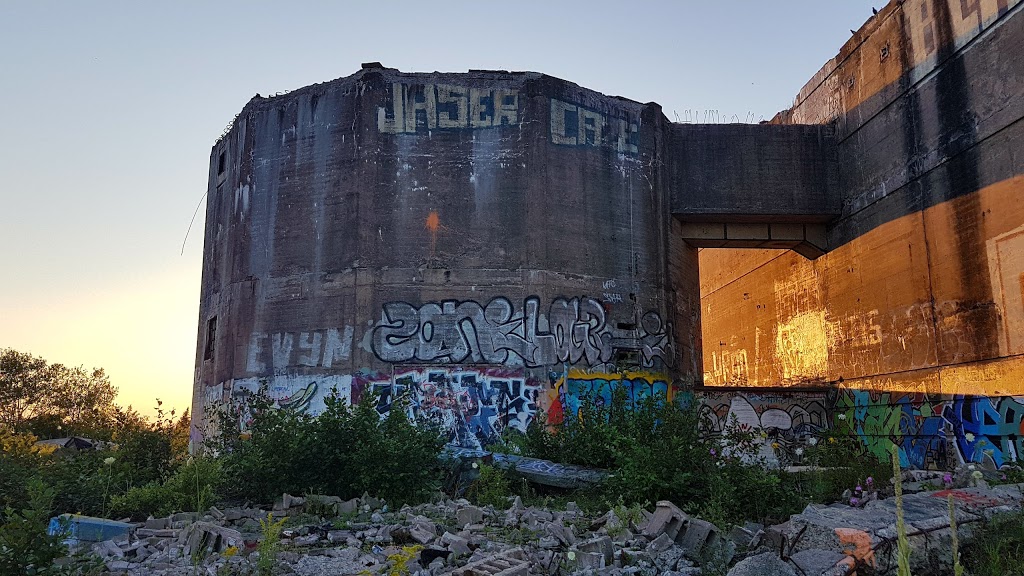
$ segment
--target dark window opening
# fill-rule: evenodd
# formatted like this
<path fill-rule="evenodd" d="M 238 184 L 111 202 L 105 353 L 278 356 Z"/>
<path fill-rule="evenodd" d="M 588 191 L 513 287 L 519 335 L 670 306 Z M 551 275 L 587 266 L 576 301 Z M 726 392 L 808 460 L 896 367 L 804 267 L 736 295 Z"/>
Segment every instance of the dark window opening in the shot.
<path fill-rule="evenodd" d="M 214 355 L 217 325 L 217 317 L 215 316 L 208 320 L 207 333 L 204 356 L 204 360 L 212 360 Z"/>
<path fill-rule="evenodd" d="M 617 370 L 632 369 L 636 369 L 640 368 L 641 364 L 640 354 L 639 350 L 623 349 L 613 349 L 613 355 L 612 360 Z"/>
<path fill-rule="evenodd" d="M 226 168 L 226 152 L 221 152 L 219 156 L 218 163 L 218 175 L 223 174 Z"/>

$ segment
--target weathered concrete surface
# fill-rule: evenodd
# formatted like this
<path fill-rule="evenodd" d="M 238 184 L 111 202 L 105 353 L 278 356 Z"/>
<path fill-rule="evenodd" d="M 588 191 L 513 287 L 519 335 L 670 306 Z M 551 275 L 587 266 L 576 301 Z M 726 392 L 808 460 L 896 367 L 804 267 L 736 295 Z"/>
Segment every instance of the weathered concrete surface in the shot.
<path fill-rule="evenodd" d="M 1024 209 L 1018 199 L 1024 190 L 1024 123 L 1024 61 L 1015 56 L 1024 42 L 1024 9 L 1018 1 L 962 2 L 939 0 L 912 0 L 891 3 L 865 24 L 774 121 L 781 124 L 828 124 L 836 130 L 838 187 L 842 199 L 840 219 L 827 225 L 829 253 L 812 262 L 790 252 L 703 250 L 700 255 L 705 386 L 839 386 L 849 389 L 869 389 L 907 398 L 908 404 L 951 404 L 963 395 L 1007 396 L 1012 406 L 1024 392 L 1024 305 L 1020 280 L 1024 271 Z M 1005 433 L 1019 434 L 1019 420 L 1013 410 L 1006 426 L 998 418 L 990 424 Z M 1014 458 L 1020 456 L 1020 446 L 1013 440 L 998 449 Z M 958 443 L 972 443 L 959 432 Z"/>
<path fill-rule="evenodd" d="M 861 439 L 865 453 L 887 462 L 896 447 L 902 466 L 923 469 L 952 469 L 962 462 L 975 463 L 981 469 L 997 474 L 997 469 L 1019 459 L 1024 452 L 1024 398 L 1003 396 L 941 395 L 931 393 L 818 387 L 814 388 L 719 387 L 696 390 L 693 399 L 699 403 L 703 418 L 714 433 L 723 432 L 731 421 L 764 436 L 759 456 L 768 461 L 786 466 L 809 463 L 806 458 L 818 440 L 831 434 L 853 436 Z"/>
<path fill-rule="evenodd" d="M 927 420 L 940 403 L 942 423 L 961 433 L 947 406 L 983 421 L 990 412 L 1005 418 L 983 432 L 1001 437 L 995 464 L 1020 456 L 1017 403 L 1024 392 L 1024 210 L 1018 200 L 1024 188 L 1024 60 L 1012 56 L 1024 42 L 1024 8 L 1018 0 L 911 0 L 891 3 L 869 21 L 768 126 L 681 126 L 667 121 L 658 106 L 605 95 L 535 72 L 474 71 L 467 74 L 412 74 L 370 65 L 354 75 L 273 98 L 254 97 L 212 152 L 193 414 L 266 385 L 278 404 L 316 412 L 330 393 L 354 402 L 375 391 L 383 414 L 398 396 L 411 400 L 410 414 L 442 422 L 452 444 L 478 450 L 508 428 L 523 429 L 542 411 L 553 423 L 620 386 L 635 398 L 699 382 L 714 386 L 793 386 L 883 390 Z M 961 459 L 984 459 L 966 434 L 956 437 Z M 799 252 L 701 250 L 694 246 L 783 247 Z M 956 403 L 966 395 L 998 397 L 991 402 Z"/>
<path fill-rule="evenodd" d="M 445 423 L 454 444 L 478 448 L 507 427 L 522 428 L 552 402 L 544 391 L 575 369 L 616 374 L 622 368 L 643 372 L 628 382 L 651 390 L 699 379 L 696 250 L 671 234 L 668 185 L 655 159 L 664 156 L 664 117 L 658 107 L 605 96 L 558 79 L 534 73 L 409 74 L 370 65 L 354 75 L 273 98 L 254 97 L 212 152 L 193 413 L 266 385 L 280 404 L 317 412 L 330 392 L 356 402 L 369 390 L 381 393 L 380 411 L 387 412 L 395 396 L 409 397 L 413 412 Z M 573 403 L 560 392 L 553 399 Z"/>
<path fill-rule="evenodd" d="M 831 124 L 815 125 L 697 125 L 673 124 L 668 132 L 670 150 L 668 171 L 672 187 L 672 213 L 681 220 L 691 222 L 827 222 L 840 215 L 840 198 L 838 193 L 837 152 L 834 128 Z"/>
<path fill-rule="evenodd" d="M 793 551 L 828 550 L 847 554 L 860 562 L 875 567 L 880 574 L 895 573 L 896 531 L 895 498 L 872 501 L 863 508 L 853 508 L 845 504 L 811 505 L 800 514 L 792 516 L 784 533 Z M 954 498 L 959 535 L 962 540 L 970 535 L 972 526 L 999 511 L 1020 509 L 1022 500 L 1021 485 L 1005 485 L 992 488 L 969 488 L 904 495 L 903 504 L 907 535 L 911 546 L 911 567 L 918 572 L 928 569 L 928 573 L 946 573 L 951 571 L 952 557 L 950 549 L 951 536 L 947 498 L 950 494 Z"/>

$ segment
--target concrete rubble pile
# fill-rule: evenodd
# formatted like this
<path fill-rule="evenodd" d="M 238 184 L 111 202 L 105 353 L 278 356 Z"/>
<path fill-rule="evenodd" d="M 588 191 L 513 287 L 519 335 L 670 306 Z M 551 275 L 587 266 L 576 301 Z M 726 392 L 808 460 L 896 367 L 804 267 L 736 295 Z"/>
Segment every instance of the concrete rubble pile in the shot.
<path fill-rule="evenodd" d="M 338 498 L 318 496 L 304 499 L 285 494 L 270 511 L 253 508 L 210 509 L 206 514 L 185 513 L 139 523 L 130 533 L 89 546 L 104 561 L 108 572 L 145 575 L 255 574 L 261 519 L 288 517 L 276 558 L 274 574 L 387 574 L 479 576 L 524 576 L 532 574 L 627 575 L 637 574 L 694 575 L 727 572 L 729 576 L 767 575 L 844 576 L 853 573 L 858 563 L 872 566 L 883 574 L 896 565 L 892 558 L 895 517 L 893 499 L 880 499 L 858 509 L 845 504 L 811 505 L 784 524 L 768 527 L 747 523 L 726 533 L 705 520 L 688 515 L 668 500 L 659 502 L 653 512 L 636 510 L 623 519 L 612 510 L 599 517 L 588 517 L 571 502 L 563 511 L 526 506 L 516 497 L 507 511 L 475 506 L 462 499 L 390 510 L 385 502 L 368 496 L 345 501 Z M 946 494 L 954 494 L 958 517 L 965 533 L 973 521 L 1003 510 L 1020 509 L 1024 484 L 913 493 L 905 497 L 905 510 L 916 567 L 934 569 L 948 553 L 949 532 Z"/>

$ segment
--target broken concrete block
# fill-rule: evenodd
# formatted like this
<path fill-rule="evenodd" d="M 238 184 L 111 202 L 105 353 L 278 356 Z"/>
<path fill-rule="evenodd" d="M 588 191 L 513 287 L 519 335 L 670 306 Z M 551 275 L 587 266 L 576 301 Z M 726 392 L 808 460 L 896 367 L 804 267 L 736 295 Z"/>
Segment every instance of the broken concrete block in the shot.
<path fill-rule="evenodd" d="M 382 500 L 372 497 L 368 493 L 364 493 L 361 499 L 363 506 L 367 506 L 371 510 L 376 510 L 382 508 L 383 504 L 384 504 Z"/>
<path fill-rule="evenodd" d="M 107 540 L 93 544 L 92 551 L 102 558 L 115 558 L 119 559 L 124 557 L 124 551 L 112 541 Z"/>
<path fill-rule="evenodd" d="M 755 534 L 744 527 L 738 526 L 734 526 L 728 535 L 728 539 L 741 548 L 747 548 L 751 543 Z"/>
<path fill-rule="evenodd" d="M 185 524 L 193 522 L 197 520 L 199 516 L 198 513 L 192 512 L 181 512 L 183 513 L 178 513 L 171 516 L 170 520 L 172 524 L 177 523 L 185 523 Z"/>
<path fill-rule="evenodd" d="M 772 552 L 767 552 L 746 558 L 738 563 L 728 572 L 728 576 L 796 576 L 796 572 L 793 567 L 782 560 L 779 556 Z"/>
<path fill-rule="evenodd" d="M 709 522 L 696 518 L 691 518 L 685 527 L 685 531 L 681 538 L 677 537 L 677 541 L 684 550 L 687 556 L 693 559 L 699 559 L 702 552 L 708 547 L 715 546 L 719 539 L 717 527 Z"/>
<path fill-rule="evenodd" d="M 338 514 L 352 514 L 358 511 L 359 505 L 359 498 L 354 498 L 347 501 L 340 502 L 337 507 Z"/>
<path fill-rule="evenodd" d="M 655 538 L 647 547 L 647 552 L 652 556 L 656 556 L 663 552 L 674 545 L 674 541 L 668 534 L 662 533 Z"/>
<path fill-rule="evenodd" d="M 436 538 L 436 534 L 432 530 L 428 530 L 423 526 L 418 525 L 411 528 L 409 532 L 412 541 L 419 543 L 417 544 L 425 545 L 431 542 Z"/>
<path fill-rule="evenodd" d="M 150 518 L 145 521 L 144 528 L 148 529 L 157 530 L 165 529 L 169 528 L 170 524 L 170 518 Z"/>
<path fill-rule="evenodd" d="M 121 560 L 114 561 L 106 563 L 107 569 L 111 572 L 127 572 L 130 566 L 129 562 Z"/>
<path fill-rule="evenodd" d="M 603 556 L 605 565 L 611 565 L 613 561 L 614 551 L 614 547 L 611 540 L 608 536 L 600 536 L 577 544 L 575 548 L 580 551 L 600 554 Z"/>
<path fill-rule="evenodd" d="M 190 555 L 200 550 L 208 550 L 212 552 L 220 553 L 230 547 L 244 548 L 245 543 L 241 533 L 236 530 L 205 522 L 197 522 L 190 525 L 178 538 L 178 544 L 184 546 Z"/>
<path fill-rule="evenodd" d="M 560 521 L 547 524 L 546 527 L 548 534 L 566 546 L 572 546 L 576 541 L 576 537 L 571 528 L 565 526 Z"/>
<path fill-rule="evenodd" d="M 496 555 L 469 563 L 465 566 L 452 572 L 452 576 L 528 576 L 530 565 L 527 555 L 520 547 Z"/>
<path fill-rule="evenodd" d="M 275 511 L 286 511 L 294 507 L 302 506 L 305 502 L 305 498 L 301 497 L 293 496 L 287 493 L 283 493 L 281 498 L 275 501 L 273 509 Z"/>
<path fill-rule="evenodd" d="M 474 506 L 462 506 L 456 512 L 456 523 L 460 528 L 470 524 L 479 524 L 483 522 L 484 516 L 484 512 L 481 508 Z"/>
<path fill-rule="evenodd" d="M 160 529 L 158 530 L 154 529 L 140 528 L 136 530 L 136 536 L 140 538 L 175 538 L 178 534 L 179 531 L 174 529 Z"/>
<path fill-rule="evenodd" d="M 577 569 L 601 569 L 607 566 L 604 556 L 600 553 L 581 551 L 570 552 L 571 561 Z"/>
<path fill-rule="evenodd" d="M 828 572 L 847 557 L 846 555 L 832 550 L 808 549 L 796 553 L 790 559 L 800 570 L 804 574 L 816 576 Z"/>
<path fill-rule="evenodd" d="M 653 516 L 649 521 L 643 531 L 643 535 L 650 540 L 652 540 L 662 533 L 668 534 L 669 537 L 675 540 L 689 518 L 682 510 L 669 501 L 659 501 Z"/>
<path fill-rule="evenodd" d="M 292 544 L 299 547 L 306 547 L 311 546 L 315 544 L 320 541 L 320 536 L 316 534 L 307 534 L 309 535 L 300 536 L 293 539 Z"/>
<path fill-rule="evenodd" d="M 466 555 L 472 552 L 469 546 L 469 540 L 461 536 L 460 536 L 447 532 L 442 535 L 438 542 L 441 546 L 445 546 L 446 549 L 456 554 Z"/>

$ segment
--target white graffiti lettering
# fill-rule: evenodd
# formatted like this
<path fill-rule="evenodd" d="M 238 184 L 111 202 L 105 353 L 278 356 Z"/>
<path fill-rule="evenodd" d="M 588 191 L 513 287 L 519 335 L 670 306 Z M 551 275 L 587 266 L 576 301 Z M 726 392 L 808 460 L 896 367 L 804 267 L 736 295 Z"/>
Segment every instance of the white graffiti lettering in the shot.
<path fill-rule="evenodd" d="M 377 107 L 378 130 L 383 133 L 415 133 L 420 130 L 447 129 L 477 129 L 519 124 L 519 106 L 518 91 L 514 89 L 490 89 L 438 84 L 411 84 L 393 83 L 391 99 L 385 106 Z"/>
<path fill-rule="evenodd" d="M 350 359 L 352 352 L 353 327 L 347 326 L 342 329 L 330 329 L 314 331 L 292 332 L 285 332 L 270 334 L 259 332 L 251 333 L 246 360 L 246 371 L 251 374 L 267 374 L 267 362 L 269 358 L 271 371 L 275 373 L 280 373 L 289 367 L 300 366 L 330 368 L 336 364 Z"/>

